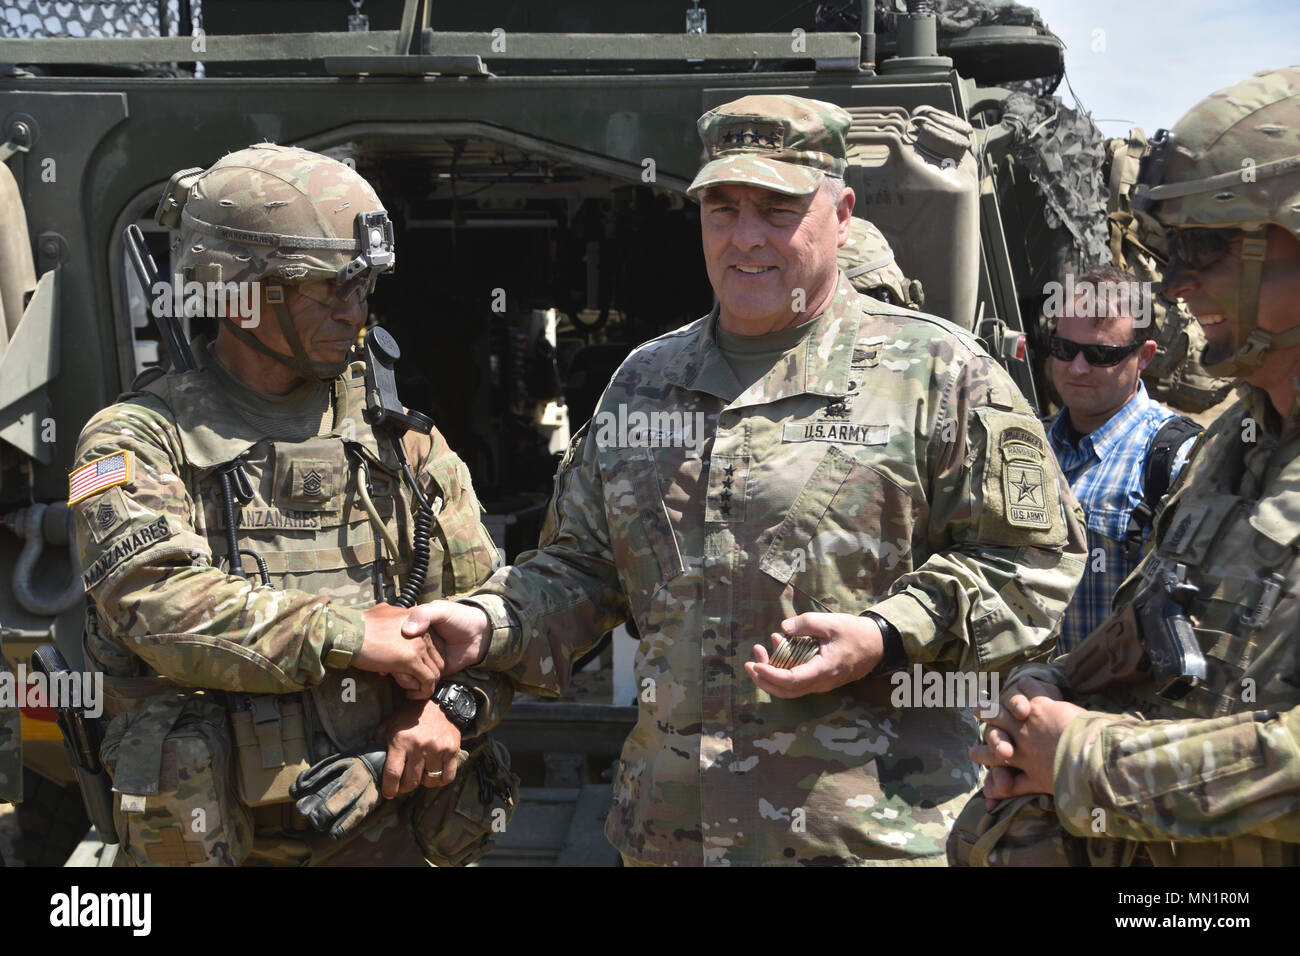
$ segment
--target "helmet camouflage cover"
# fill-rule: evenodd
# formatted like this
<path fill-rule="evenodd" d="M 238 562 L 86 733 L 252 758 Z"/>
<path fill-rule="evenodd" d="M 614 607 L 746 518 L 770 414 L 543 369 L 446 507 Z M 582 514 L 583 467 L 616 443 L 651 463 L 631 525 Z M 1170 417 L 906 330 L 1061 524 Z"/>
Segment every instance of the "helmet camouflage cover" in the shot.
<path fill-rule="evenodd" d="M 358 213 L 383 213 L 381 223 L 388 222 L 383 205 L 369 183 L 352 168 L 331 158 L 299 148 L 262 143 L 228 154 L 194 179 L 181 212 L 180 265 L 184 277 L 202 282 L 275 278 L 288 282 L 349 278 L 343 274 L 350 263 L 387 239 L 388 259 L 373 265 L 379 272 L 393 268 L 391 233 L 377 237 L 359 234 Z"/>
<path fill-rule="evenodd" d="M 894 254 L 886 238 L 874 224 L 862 218 L 853 217 L 850 222 L 850 237 L 839 249 L 837 256 L 839 266 L 856 290 L 880 299 L 882 290 L 888 292 L 888 302 L 919 310 L 924 304 L 924 294 L 919 280 L 909 280 L 895 261 Z"/>
<path fill-rule="evenodd" d="M 1168 135 L 1160 181 L 1140 184 L 1139 195 L 1146 194 L 1147 203 L 1138 203 L 1166 228 L 1205 227 L 1252 227 L 1270 223 L 1282 226 L 1300 238 L 1300 66 L 1259 73 L 1211 95 L 1191 109 Z"/>
<path fill-rule="evenodd" d="M 306 375 L 321 379 L 334 378 L 346 364 L 313 361 L 305 350 L 278 285 L 318 281 L 353 282 L 372 288 L 376 277 L 395 265 L 393 229 L 384 207 L 370 184 L 352 168 L 331 158 L 296 147 L 262 143 L 226 155 L 208 169 L 177 172 L 160 202 L 156 217 L 161 224 L 179 228 L 176 251 L 182 279 L 202 283 L 263 282 L 264 305 L 272 309 L 293 354 L 287 355 L 271 348 L 229 315 L 223 327 L 249 346 Z"/>
<path fill-rule="evenodd" d="M 1275 334 L 1257 329 L 1258 299 L 1265 255 L 1267 226 L 1276 225 L 1300 238 L 1300 67 L 1261 72 L 1213 94 L 1192 108 L 1170 131 L 1160 131 L 1151 139 L 1152 151 L 1144 161 L 1132 202 L 1133 211 L 1151 227 L 1167 229 L 1243 229 L 1242 272 L 1232 316 L 1240 349 L 1234 354 L 1206 368 L 1213 375 L 1245 375 L 1257 366 L 1268 349 L 1300 344 L 1300 326 Z"/>

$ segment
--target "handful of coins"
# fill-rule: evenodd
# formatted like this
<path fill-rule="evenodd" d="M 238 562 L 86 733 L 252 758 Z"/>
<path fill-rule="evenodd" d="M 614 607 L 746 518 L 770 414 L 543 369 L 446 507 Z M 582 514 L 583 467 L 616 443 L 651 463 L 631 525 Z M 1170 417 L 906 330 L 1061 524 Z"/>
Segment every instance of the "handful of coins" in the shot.
<path fill-rule="evenodd" d="M 820 643 L 816 638 L 805 636 L 798 636 L 784 640 L 769 661 L 771 666 L 783 669 L 791 669 L 808 661 L 819 652 Z"/>

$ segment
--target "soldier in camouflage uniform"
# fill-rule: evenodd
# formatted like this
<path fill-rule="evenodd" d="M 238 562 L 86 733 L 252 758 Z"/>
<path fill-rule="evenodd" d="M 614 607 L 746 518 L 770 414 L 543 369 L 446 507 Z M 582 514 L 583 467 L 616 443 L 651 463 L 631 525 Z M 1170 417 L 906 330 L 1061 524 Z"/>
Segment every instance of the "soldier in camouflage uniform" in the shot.
<path fill-rule="evenodd" d="M 948 322 L 861 296 L 836 267 L 836 248 L 847 240 L 854 194 L 842 182 L 849 115 L 834 105 L 783 95 L 762 95 L 722 105 L 698 121 L 709 158 L 690 189 L 701 196 L 705 259 L 720 305 L 712 314 L 637 348 L 614 375 L 591 422 L 563 459 L 540 546 L 462 603 L 440 602 L 415 610 L 407 634 L 429 625 L 439 633 L 449 670 L 480 659 L 536 694 L 563 691 L 574 656 L 629 616 L 642 637 L 635 659 L 640 718 L 623 749 L 605 834 L 630 863 L 663 865 L 940 864 L 952 815 L 979 778 L 965 752 L 976 728 L 964 707 L 895 705 L 894 692 L 917 672 L 996 670 L 1046 653 L 1084 565 L 1081 516 L 1025 398 L 973 337 Z M 819 653 L 790 671 L 773 667 L 762 641 L 780 627 L 784 638 L 814 636 Z"/>
<path fill-rule="evenodd" d="M 855 217 L 850 221 L 850 237 L 839 249 L 837 256 L 839 267 L 856 291 L 888 303 L 919 311 L 924 306 L 924 294 L 920 280 L 907 278 L 897 263 L 893 251 L 885 237 L 875 225 L 867 220 Z"/>
<path fill-rule="evenodd" d="M 1207 374 L 1199 359 L 1206 342 L 1203 330 L 1182 301 L 1169 302 L 1161 295 L 1152 298 L 1152 320 L 1155 324 L 1156 355 L 1141 375 L 1152 396 L 1178 409 L 1191 412 L 1205 411 L 1226 398 L 1233 384 L 1231 378 L 1216 378 Z M 1158 283 L 1167 256 L 1161 234 L 1157 233 L 1144 242 L 1142 224 L 1133 213 L 1130 203 L 1142 158 L 1149 153 L 1149 143 L 1140 130 L 1133 130 L 1127 139 L 1118 138 L 1107 141 L 1109 199 L 1107 223 L 1109 229 L 1111 260 L 1114 265 L 1133 273 L 1139 281 Z"/>
<path fill-rule="evenodd" d="M 1056 666 L 1026 666 L 975 756 L 995 768 L 985 789 L 991 798 L 1053 793 L 1056 815 L 1070 835 L 1092 837 L 1102 828 L 1108 840 L 1087 840 L 1091 858 L 1173 865 L 1300 864 L 1300 443 L 1300 157 L 1300 67 L 1259 73 L 1200 102 L 1156 146 L 1135 196 L 1135 209 L 1166 227 L 1171 260 L 1166 289 L 1185 300 L 1204 327 L 1208 344 L 1202 359 L 1210 375 L 1245 378 L 1240 400 L 1207 430 L 1157 519 L 1155 547 L 1117 594 L 1113 617 Z M 1134 625 L 1132 611 L 1160 580 L 1182 582 L 1178 600 L 1206 663 L 1203 679 L 1187 693 L 1159 687 L 1113 652 L 1134 630 L 1151 647 L 1150 623 Z"/>
<path fill-rule="evenodd" d="M 122 861 L 133 865 L 216 864 L 420 863 L 424 859 L 411 827 L 458 771 L 461 735 L 429 697 L 441 663 L 430 644 L 401 637 L 406 610 L 387 603 L 411 570 L 416 508 L 393 443 L 367 423 L 364 366 L 349 361 L 376 277 L 393 263 L 392 228 L 370 184 L 342 163 L 299 149 L 262 144 L 230 154 L 206 171 L 179 173 L 159 210 L 160 222 L 180 225 L 178 270 L 185 281 L 251 283 L 260 312 L 223 311 L 215 341 L 196 341 L 197 370 L 142 376 L 128 395 L 93 417 L 80 435 L 70 487 L 86 589 L 93 601 L 85 645 L 88 666 L 104 671 L 109 725 L 101 753 L 113 777 Z M 409 430 L 400 445 L 436 515 L 423 599 L 470 590 L 488 577 L 496 557 L 465 467 L 435 429 L 429 437 Z M 377 749 L 388 754 L 381 782 L 359 758 L 342 763 L 329 795 L 347 824 L 343 843 L 312 830 L 290 802 L 289 786 L 306 765 L 336 753 Z M 497 719 L 504 680 L 480 680 L 479 731 Z M 379 782 L 386 796 L 418 790 L 413 798 L 377 803 Z"/>

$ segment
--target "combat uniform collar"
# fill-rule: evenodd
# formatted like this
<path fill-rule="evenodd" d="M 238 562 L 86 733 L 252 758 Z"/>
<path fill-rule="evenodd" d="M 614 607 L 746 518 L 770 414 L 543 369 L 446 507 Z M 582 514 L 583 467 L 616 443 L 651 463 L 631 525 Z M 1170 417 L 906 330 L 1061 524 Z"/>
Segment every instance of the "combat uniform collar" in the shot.
<path fill-rule="evenodd" d="M 864 309 L 861 298 L 841 273 L 828 308 L 814 319 L 819 325 L 798 349 L 781 361 L 743 393 L 716 340 L 715 332 L 719 309 L 717 304 L 709 315 L 698 323 L 693 339 L 667 365 L 663 374 L 669 384 L 714 395 L 730 403 L 733 408 L 764 404 L 798 394 L 842 398 L 848 394 L 850 364 Z"/>
<path fill-rule="evenodd" d="M 740 385 L 716 341 L 715 330 L 720 306 L 715 305 L 709 315 L 698 321 L 692 338 L 665 367 L 663 375 L 668 384 L 707 393 L 730 403 L 741 391 Z"/>
<path fill-rule="evenodd" d="M 214 375 L 206 368 L 208 342 L 195 338 L 193 350 L 198 368 L 192 371 L 168 374 L 150 383 L 144 390 L 157 395 L 169 408 L 178 425 L 178 435 L 187 463 L 201 472 L 236 459 L 264 438 L 253 435 L 241 416 L 224 402 L 214 384 Z M 355 441 L 364 446 L 376 463 L 384 458 L 369 427 L 363 425 L 364 399 L 364 364 L 356 361 L 331 382 L 334 415 L 333 426 L 329 434 L 344 435 L 355 433 Z"/>
<path fill-rule="evenodd" d="M 1298 390 L 1290 410 L 1285 416 L 1281 416 L 1274 407 L 1269 392 L 1259 387 L 1243 381 L 1237 387 L 1237 396 L 1240 401 L 1244 402 L 1250 415 L 1267 434 L 1272 434 L 1278 437 L 1283 445 L 1288 445 L 1300 440 L 1300 390 Z"/>

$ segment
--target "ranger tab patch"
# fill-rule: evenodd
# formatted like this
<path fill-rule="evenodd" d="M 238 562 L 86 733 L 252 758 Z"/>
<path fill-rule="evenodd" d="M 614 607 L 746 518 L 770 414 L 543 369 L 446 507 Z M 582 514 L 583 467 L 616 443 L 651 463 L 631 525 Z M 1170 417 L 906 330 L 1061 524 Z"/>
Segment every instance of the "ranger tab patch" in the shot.
<path fill-rule="evenodd" d="M 971 421 L 972 448 L 984 450 L 972 462 L 976 468 L 983 458 L 981 482 L 982 501 L 973 503 L 979 514 L 979 541 L 1003 546 L 1060 548 L 1067 542 L 1069 517 L 1063 507 L 1062 494 L 1063 483 L 1054 458 L 1038 423 L 1027 413 L 1005 410 L 989 405 L 976 408 Z"/>
<path fill-rule="evenodd" d="M 1006 520 L 1011 526 L 1029 529 L 1049 529 L 1053 524 L 1047 506 L 1046 474 L 1042 464 L 1042 442 L 1033 434 L 1023 429 L 1011 427 L 1002 432 L 1000 444 L 1001 457 L 1003 461 L 1002 482 Z"/>

